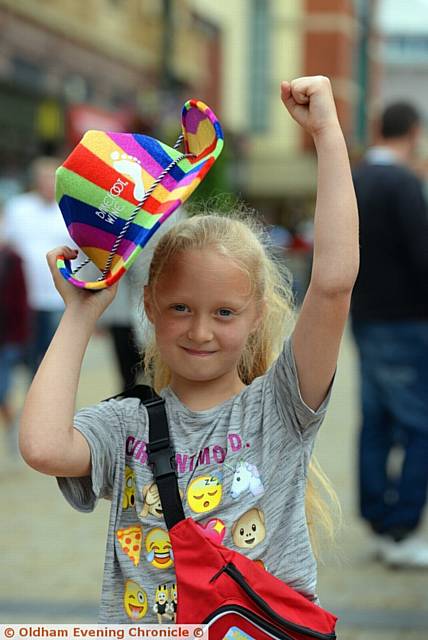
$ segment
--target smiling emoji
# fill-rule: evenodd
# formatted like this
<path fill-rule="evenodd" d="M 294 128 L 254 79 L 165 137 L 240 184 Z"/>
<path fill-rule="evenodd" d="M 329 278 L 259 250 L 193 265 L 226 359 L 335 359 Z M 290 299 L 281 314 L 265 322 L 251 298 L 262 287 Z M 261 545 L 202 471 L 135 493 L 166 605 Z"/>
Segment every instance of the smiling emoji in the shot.
<path fill-rule="evenodd" d="M 217 475 L 203 475 L 192 480 L 187 489 L 187 501 L 191 510 L 196 513 L 202 513 L 209 512 L 220 504 L 222 497 L 222 489 L 221 476 Z"/>
<path fill-rule="evenodd" d="M 134 621 L 141 620 L 146 615 L 148 607 L 148 601 L 146 593 L 142 587 L 138 583 L 131 580 L 128 580 L 125 585 L 124 600 L 124 609 L 129 618 Z"/>
<path fill-rule="evenodd" d="M 243 514 L 234 524 L 231 530 L 233 541 L 237 547 L 244 548 L 252 548 L 264 540 L 266 534 L 264 513 L 258 508 L 253 508 Z"/>
<path fill-rule="evenodd" d="M 171 567 L 173 564 L 173 554 L 172 547 L 168 533 L 162 529 L 157 527 L 150 530 L 147 534 L 145 541 L 146 550 L 147 550 L 146 558 L 155 568 L 164 569 Z"/>

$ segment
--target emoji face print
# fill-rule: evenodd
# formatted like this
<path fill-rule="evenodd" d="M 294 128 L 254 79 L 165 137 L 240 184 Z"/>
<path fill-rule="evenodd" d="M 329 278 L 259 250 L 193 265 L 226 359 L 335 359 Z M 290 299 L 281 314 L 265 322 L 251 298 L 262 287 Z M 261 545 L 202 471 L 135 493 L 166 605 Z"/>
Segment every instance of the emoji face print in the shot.
<path fill-rule="evenodd" d="M 135 506 L 135 495 L 136 491 L 135 480 L 135 475 L 133 471 L 129 466 L 125 466 L 125 483 L 122 502 L 122 508 L 125 510 L 131 507 Z"/>
<path fill-rule="evenodd" d="M 140 517 L 146 517 L 149 513 L 157 518 L 163 518 L 163 512 L 158 489 L 156 482 L 152 482 L 144 486 L 142 492 L 144 502 Z"/>
<path fill-rule="evenodd" d="M 163 517 L 163 512 L 162 505 L 160 500 L 159 491 L 156 482 L 151 482 L 143 487 L 142 494 L 144 502 L 143 507 L 139 515 L 143 518 L 147 517 L 148 514 L 152 515 L 157 518 L 162 519 Z M 183 492 L 179 488 L 179 493 L 181 498 L 183 498 Z"/>
<path fill-rule="evenodd" d="M 253 548 L 258 544 L 264 540 L 266 533 L 264 522 L 264 514 L 259 508 L 253 508 L 242 515 L 234 524 L 232 528 L 232 536 L 235 546 L 242 548 Z"/>
<path fill-rule="evenodd" d="M 161 569 L 169 568 L 173 563 L 173 554 L 172 547 L 168 533 L 161 528 L 155 527 L 148 532 L 145 540 L 145 544 L 147 552 L 146 559 L 155 567 Z"/>
<path fill-rule="evenodd" d="M 222 497 L 222 491 L 221 476 L 217 475 L 206 475 L 204 476 L 200 476 L 192 480 L 187 489 L 187 498 L 188 504 L 191 510 L 196 513 L 202 513 L 209 512 L 220 504 Z"/>
<path fill-rule="evenodd" d="M 142 587 L 138 583 L 131 580 L 128 580 L 125 585 L 124 600 L 124 608 L 127 615 L 133 621 L 141 620 L 146 615 L 148 607 L 148 601 L 146 593 Z"/>

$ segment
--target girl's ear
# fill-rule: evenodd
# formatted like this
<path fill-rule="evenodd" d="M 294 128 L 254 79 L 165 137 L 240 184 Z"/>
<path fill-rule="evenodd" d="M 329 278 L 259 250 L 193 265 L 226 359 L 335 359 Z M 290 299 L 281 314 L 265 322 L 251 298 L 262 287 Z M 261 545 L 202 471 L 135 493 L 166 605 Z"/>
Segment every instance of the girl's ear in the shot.
<path fill-rule="evenodd" d="M 147 285 L 145 286 L 144 287 L 144 307 L 146 315 L 150 322 L 153 324 L 153 303 L 152 294 L 150 289 Z"/>

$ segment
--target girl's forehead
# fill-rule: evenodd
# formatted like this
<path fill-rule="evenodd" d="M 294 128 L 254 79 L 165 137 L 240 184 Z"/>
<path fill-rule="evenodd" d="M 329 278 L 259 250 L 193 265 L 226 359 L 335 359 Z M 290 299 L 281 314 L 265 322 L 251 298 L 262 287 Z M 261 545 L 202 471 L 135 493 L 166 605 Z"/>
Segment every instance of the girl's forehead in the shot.
<path fill-rule="evenodd" d="M 169 289 L 173 290 L 207 288 L 218 291 L 225 289 L 230 291 L 234 290 L 241 295 L 250 295 L 252 289 L 249 274 L 231 258 L 213 248 L 189 250 L 175 254 L 164 267 L 158 281 L 158 286 L 164 290 Z"/>

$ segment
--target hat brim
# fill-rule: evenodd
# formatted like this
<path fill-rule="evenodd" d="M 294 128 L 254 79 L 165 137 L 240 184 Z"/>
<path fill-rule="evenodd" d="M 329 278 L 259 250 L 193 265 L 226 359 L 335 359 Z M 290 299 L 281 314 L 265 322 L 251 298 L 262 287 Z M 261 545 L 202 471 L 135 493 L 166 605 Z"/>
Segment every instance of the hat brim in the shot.
<path fill-rule="evenodd" d="M 56 197 L 71 238 L 102 273 L 116 240 L 128 220 L 149 189 L 170 163 L 180 157 L 183 153 L 151 137 L 139 134 L 92 131 L 88 131 L 74 150 L 56 172 Z M 57 265 L 63 276 L 77 287 L 97 290 L 112 285 L 129 269 L 151 237 L 163 223 L 193 192 L 201 182 L 221 152 L 223 145 L 223 135 L 221 127 L 214 113 L 202 101 L 188 100 L 182 109 L 182 127 L 185 153 L 193 155 L 179 161 L 155 188 L 146 200 L 130 225 L 113 258 L 110 270 L 104 278 L 94 281 L 81 280 L 73 275 L 70 262 L 62 257 L 58 258 Z"/>

